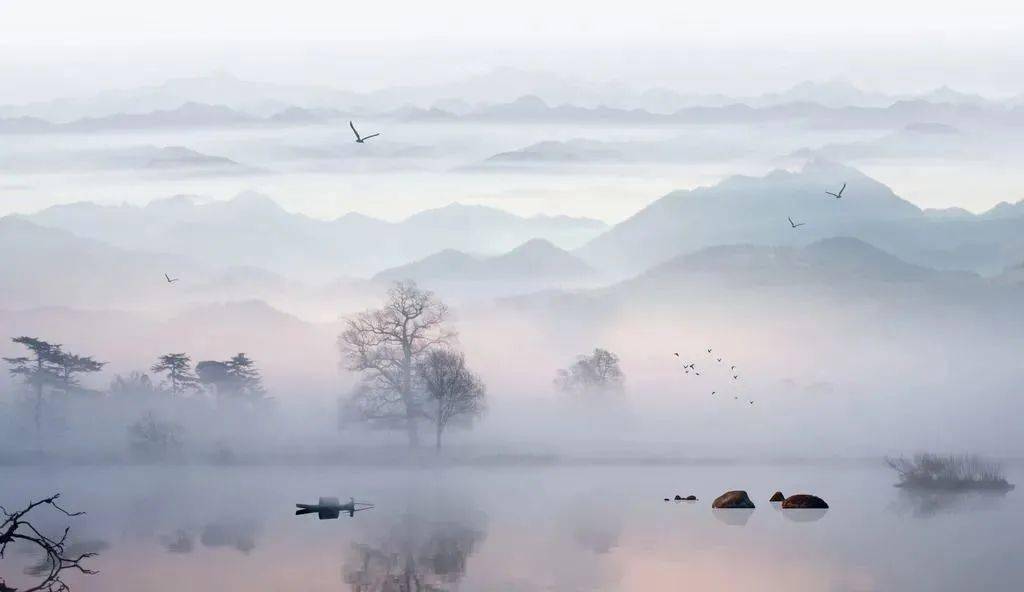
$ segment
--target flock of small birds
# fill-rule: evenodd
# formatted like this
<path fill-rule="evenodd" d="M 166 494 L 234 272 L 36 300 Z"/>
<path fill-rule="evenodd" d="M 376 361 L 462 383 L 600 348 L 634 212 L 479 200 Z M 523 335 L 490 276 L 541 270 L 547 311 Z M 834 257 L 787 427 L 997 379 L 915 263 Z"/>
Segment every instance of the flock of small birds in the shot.
<path fill-rule="evenodd" d="M 697 367 L 695 362 L 691 362 L 683 361 L 683 368 L 686 375 L 702 376 L 701 372 Z M 835 199 L 841 199 L 848 184 L 844 182 L 842 186 L 837 192 L 825 191 L 825 194 Z M 707 348 L 705 353 L 718 364 L 722 364 L 723 358 L 717 355 L 713 355 L 713 348 Z M 735 365 L 730 365 L 729 370 L 733 381 L 738 381 L 740 378 Z M 806 222 L 795 222 L 791 217 L 787 217 L 788 222 L 793 229 L 806 225 Z M 711 396 L 716 396 L 719 392 L 716 390 L 711 390 Z M 748 400 L 748 405 L 754 405 L 754 400 Z M 680 353 L 676 352 L 674 356 L 681 359 Z M 739 401 L 739 395 L 736 395 L 732 399 Z"/>
<path fill-rule="evenodd" d="M 367 140 L 382 135 L 379 132 L 364 136 L 360 134 L 352 121 L 349 121 L 349 125 L 355 137 L 355 142 L 362 145 Z M 173 284 L 179 280 L 179 278 L 172 278 L 167 274 L 165 272 L 164 276 L 168 284 Z"/>
<path fill-rule="evenodd" d="M 674 356 L 682 361 L 684 372 L 688 375 L 692 373 L 695 377 L 703 375 L 694 362 L 683 361 L 679 353 L 675 351 Z M 714 353 L 713 348 L 707 348 L 706 353 L 707 357 L 715 363 L 713 364 L 723 365 L 723 357 Z M 734 383 L 738 383 L 740 376 L 737 370 L 737 366 L 730 363 L 728 374 Z M 716 390 L 711 390 L 711 396 L 716 396 L 719 392 Z M 754 406 L 754 401 L 749 399 L 748 404 Z M 739 395 L 734 395 L 733 399 L 739 401 Z"/>

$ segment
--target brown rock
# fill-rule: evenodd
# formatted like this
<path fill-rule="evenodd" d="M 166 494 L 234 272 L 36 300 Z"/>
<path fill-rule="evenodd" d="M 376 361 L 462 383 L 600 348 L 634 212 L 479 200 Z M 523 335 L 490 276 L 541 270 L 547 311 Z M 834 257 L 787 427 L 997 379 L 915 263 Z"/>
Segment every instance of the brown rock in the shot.
<path fill-rule="evenodd" d="M 796 494 L 790 496 L 783 501 L 781 507 L 784 509 L 827 509 L 829 506 L 824 500 L 816 496 L 807 494 Z"/>
<path fill-rule="evenodd" d="M 781 502 L 785 500 L 785 496 L 779 491 L 776 491 L 771 497 L 769 501 L 772 502 Z"/>
<path fill-rule="evenodd" d="M 712 504 L 712 508 L 746 508 L 750 509 L 755 508 L 746 491 L 736 490 L 727 492 L 716 498 Z"/>

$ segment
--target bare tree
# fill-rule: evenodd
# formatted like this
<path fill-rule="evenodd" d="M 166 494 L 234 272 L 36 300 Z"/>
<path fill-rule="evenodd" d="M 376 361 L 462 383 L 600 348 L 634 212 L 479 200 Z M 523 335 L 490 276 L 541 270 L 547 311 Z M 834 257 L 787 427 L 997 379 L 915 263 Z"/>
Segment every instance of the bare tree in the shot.
<path fill-rule="evenodd" d="M 436 348 L 429 351 L 417 365 L 417 376 L 431 403 L 427 409 L 427 413 L 435 423 L 436 449 L 440 452 L 443 432 L 453 419 L 464 419 L 469 420 L 483 412 L 486 389 L 481 379 L 466 367 L 464 353 L 447 348 Z"/>
<path fill-rule="evenodd" d="M 595 395 L 618 394 L 623 391 L 624 375 L 619 366 L 619 360 L 616 355 L 602 348 L 595 348 L 591 354 L 579 356 L 576 362 L 567 369 L 558 370 L 554 381 L 556 388 L 570 394 L 587 395 Z"/>
<path fill-rule="evenodd" d="M 198 390 L 199 382 L 192 368 L 191 358 L 186 353 L 171 353 L 160 356 L 150 370 L 155 373 L 167 372 L 167 378 L 172 394 L 178 395 L 187 390 Z"/>
<path fill-rule="evenodd" d="M 61 579 L 61 573 L 65 570 L 74 570 L 86 574 L 97 573 L 81 565 L 84 560 L 96 554 L 87 552 L 77 556 L 70 555 L 65 549 L 70 527 L 65 528 L 62 535 L 57 539 L 43 534 L 27 517 L 37 507 L 48 505 L 69 517 L 82 516 L 83 512 L 69 512 L 56 503 L 61 494 L 56 494 L 48 498 L 29 503 L 24 509 L 11 512 L 1 506 L 2 518 L 0 522 L 0 558 L 3 558 L 9 544 L 16 542 L 22 542 L 33 546 L 44 553 L 44 579 L 39 583 L 24 590 L 24 592 L 68 592 L 69 588 Z M 0 578 L 0 590 L 14 590 L 7 587 L 4 580 Z"/>
<path fill-rule="evenodd" d="M 350 370 L 363 373 L 363 383 L 353 396 L 365 419 L 399 420 L 404 424 L 410 446 L 417 446 L 419 442 L 417 422 L 423 415 L 420 398 L 415 387 L 415 364 L 428 350 L 436 346 L 449 344 L 456 334 L 445 326 L 448 315 L 447 306 L 428 291 L 419 289 L 412 280 L 395 283 L 389 290 L 386 304 L 380 309 L 365 311 L 347 319 L 345 329 L 338 339 L 344 365 Z"/>

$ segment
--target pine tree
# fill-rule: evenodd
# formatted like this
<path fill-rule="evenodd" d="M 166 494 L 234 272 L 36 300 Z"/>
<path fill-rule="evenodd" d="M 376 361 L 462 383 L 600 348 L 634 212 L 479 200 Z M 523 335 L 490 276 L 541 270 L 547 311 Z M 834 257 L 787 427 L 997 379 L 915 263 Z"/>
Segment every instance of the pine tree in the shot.
<path fill-rule="evenodd" d="M 190 356 L 184 353 L 173 353 L 160 356 L 157 362 L 150 368 L 153 373 L 167 373 L 167 377 L 162 384 L 169 385 L 172 395 L 179 395 L 188 390 L 199 390 L 199 381 L 193 370 Z"/>

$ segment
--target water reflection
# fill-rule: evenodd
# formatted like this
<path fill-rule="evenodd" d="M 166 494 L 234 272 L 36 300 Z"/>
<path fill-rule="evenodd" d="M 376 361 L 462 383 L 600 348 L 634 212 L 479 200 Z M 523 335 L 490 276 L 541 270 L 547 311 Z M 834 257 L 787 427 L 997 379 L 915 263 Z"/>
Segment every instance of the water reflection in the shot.
<path fill-rule="evenodd" d="M 207 547 L 230 547 L 247 554 L 256 548 L 256 538 L 258 531 L 258 526 L 253 520 L 233 519 L 214 522 L 209 524 L 204 528 L 200 537 L 201 543 Z"/>
<path fill-rule="evenodd" d="M 783 516 L 788 520 L 795 522 L 815 522 L 824 518 L 829 509 L 819 508 L 807 508 L 803 509 L 797 508 L 791 509 L 780 510 Z"/>
<path fill-rule="evenodd" d="M 564 507 L 561 513 L 565 518 L 565 527 L 574 542 L 581 547 L 595 554 L 607 554 L 617 546 L 623 529 L 621 512 L 598 501 L 586 499 L 582 501 L 575 501 Z"/>
<path fill-rule="evenodd" d="M 1015 589 L 1007 583 L 1023 580 L 1024 568 L 1016 559 L 1024 549 L 1019 535 L 1024 515 L 1012 495 L 914 493 L 891 487 L 891 477 L 886 470 L 815 467 L 791 479 L 810 481 L 836 505 L 827 512 L 778 508 L 712 510 L 707 502 L 671 504 L 649 494 L 679 479 L 677 467 L 530 469 L 451 469 L 438 476 L 424 471 L 363 469 L 325 476 L 319 468 L 241 470 L 168 469 L 166 475 L 122 469 L 108 471 L 110 487 L 88 482 L 95 469 L 59 474 L 60 481 L 91 483 L 68 497 L 89 514 L 73 524 L 72 537 L 87 550 L 105 549 L 93 564 L 99 575 L 68 574 L 67 584 L 76 592 L 169 592 L 187 581 L 194 590 L 290 590 L 370 592 L 408 592 L 428 590 L 756 590 L 760 592 L 816 592 L 820 590 L 898 590 L 910 592 L 948 592 Z M 379 504 L 376 510 L 338 521 L 294 518 L 293 502 L 330 491 L 358 491 Z M 740 470 L 752 474 L 750 489 L 771 492 L 779 480 L 777 467 L 744 469 L 688 467 L 686 481 L 705 483 L 700 490 L 717 491 Z M 39 564 L 40 555 L 12 550 L 0 564 L 0 575 L 21 592 L 36 579 L 21 572 Z M 19 488 L 48 489 L 37 474 L 15 468 Z M 949 519 L 899 520 L 892 509 L 919 517 L 956 511 Z M 68 520 L 56 515 L 47 528 L 61 533 Z M 915 550 L 893 563 L 891 548 Z M 17 488 L 0 497 L 24 496 Z"/>
<path fill-rule="evenodd" d="M 755 511 L 754 509 L 734 508 L 723 509 L 721 508 L 712 509 L 712 514 L 717 520 L 727 525 L 734 526 L 745 526 Z"/>
<path fill-rule="evenodd" d="M 456 518 L 406 513 L 373 537 L 373 542 L 353 543 L 350 555 L 342 567 L 342 579 L 355 592 L 408 592 L 445 589 L 457 583 L 464 577 L 469 559 L 486 535 L 479 515 L 472 513 Z"/>
<path fill-rule="evenodd" d="M 964 512 L 983 510 L 999 510 L 1004 504 L 1005 498 L 1008 492 L 1000 491 L 931 491 L 915 489 L 900 489 L 898 499 L 895 503 L 895 512 L 904 515 L 908 514 L 916 518 L 929 518 L 940 514 Z"/>
<path fill-rule="evenodd" d="M 170 553 L 179 554 L 187 554 L 192 552 L 194 548 L 194 537 L 188 532 L 179 529 L 174 534 L 161 537 L 161 542 L 166 550 Z"/>

